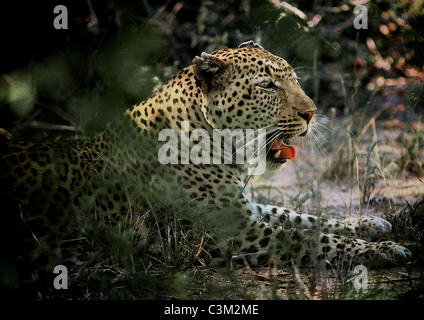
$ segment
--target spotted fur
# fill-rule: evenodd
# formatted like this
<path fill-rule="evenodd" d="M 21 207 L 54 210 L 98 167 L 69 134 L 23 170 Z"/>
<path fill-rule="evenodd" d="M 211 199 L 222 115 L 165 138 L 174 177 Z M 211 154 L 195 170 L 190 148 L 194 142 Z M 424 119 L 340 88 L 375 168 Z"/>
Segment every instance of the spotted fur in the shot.
<path fill-rule="evenodd" d="M 247 178 L 244 166 L 231 164 L 185 164 L 182 153 L 178 154 L 178 164 L 161 165 L 158 161 L 158 152 L 162 144 L 158 142 L 158 134 L 163 129 L 172 129 L 181 134 L 182 121 L 189 121 L 189 130 L 203 129 L 211 133 L 213 129 L 272 129 L 285 141 L 293 137 L 307 135 L 314 121 L 315 105 L 300 87 L 292 67 L 283 59 L 272 54 L 250 41 L 235 49 L 225 49 L 195 57 L 192 64 L 180 72 L 149 99 L 131 107 L 93 140 L 36 143 L 26 142 L 9 142 L 2 145 L 0 169 L 2 203 L 9 203 L 2 216 L 9 228 L 2 241 L 31 240 L 17 252 L 15 246 L 6 249 L 19 256 L 35 252 L 46 252 L 45 248 L 62 248 L 69 244 L 78 219 L 100 220 L 128 223 L 145 231 L 145 216 L 160 204 L 184 209 L 196 220 L 196 214 L 206 216 L 218 226 L 211 252 L 230 251 L 230 255 L 254 262 L 272 259 L 278 264 L 297 263 L 305 265 L 318 261 L 326 261 L 334 266 L 345 260 L 349 266 L 358 264 L 383 265 L 389 262 L 398 263 L 409 255 L 408 250 L 391 241 L 369 242 L 390 231 L 391 225 L 381 218 L 369 218 L 340 220 L 320 218 L 265 204 L 251 203 L 243 192 Z M 273 160 L 271 151 L 267 158 L 267 168 L 272 171 L 285 165 L 286 159 Z M 54 263 L 63 258 L 61 250 L 51 249 L 47 255 Z"/>

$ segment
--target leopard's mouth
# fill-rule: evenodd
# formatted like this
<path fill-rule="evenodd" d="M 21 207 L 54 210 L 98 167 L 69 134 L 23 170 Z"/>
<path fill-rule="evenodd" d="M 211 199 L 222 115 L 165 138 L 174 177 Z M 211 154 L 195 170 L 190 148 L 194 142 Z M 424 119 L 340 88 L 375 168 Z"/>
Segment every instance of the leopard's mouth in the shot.
<path fill-rule="evenodd" d="M 267 135 L 267 145 L 269 149 L 267 156 L 268 160 L 274 163 L 284 163 L 288 160 L 293 160 L 296 156 L 296 148 L 288 142 L 289 138 L 279 137 L 271 137 Z"/>

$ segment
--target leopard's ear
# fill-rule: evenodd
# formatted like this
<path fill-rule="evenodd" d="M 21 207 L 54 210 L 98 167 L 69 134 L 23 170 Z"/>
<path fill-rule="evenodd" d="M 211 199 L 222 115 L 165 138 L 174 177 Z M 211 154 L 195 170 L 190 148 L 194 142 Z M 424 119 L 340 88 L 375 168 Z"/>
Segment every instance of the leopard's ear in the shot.
<path fill-rule="evenodd" d="M 247 47 L 263 50 L 265 49 L 260 45 L 256 43 L 251 40 L 250 41 L 244 42 L 241 44 L 240 44 L 238 48 L 243 48 Z"/>
<path fill-rule="evenodd" d="M 202 88 L 208 91 L 212 88 L 214 77 L 222 71 L 226 67 L 226 63 L 221 59 L 213 55 L 203 52 L 200 57 L 198 56 L 195 57 L 192 62 L 195 76 L 197 80 L 199 80 L 202 84 Z"/>

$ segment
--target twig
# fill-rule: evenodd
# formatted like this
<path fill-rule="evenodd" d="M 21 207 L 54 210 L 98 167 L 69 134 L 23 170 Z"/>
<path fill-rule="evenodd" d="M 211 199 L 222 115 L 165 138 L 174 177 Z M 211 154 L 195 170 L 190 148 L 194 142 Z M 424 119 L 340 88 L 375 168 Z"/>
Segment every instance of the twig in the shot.
<path fill-rule="evenodd" d="M 357 138 L 357 142 L 355 142 L 354 147 L 356 148 L 358 142 L 369 128 L 370 126 L 374 124 L 376 119 L 382 112 L 388 108 L 387 106 L 384 106 L 378 110 L 375 114 L 368 122 L 361 131 Z"/>
<path fill-rule="evenodd" d="M 354 69 L 353 72 L 353 82 L 354 90 L 352 100 L 353 98 L 352 115 L 351 120 L 347 127 L 349 132 L 352 127 L 354 123 L 356 114 L 357 104 L 357 91 L 358 87 L 357 80 L 357 73 L 358 61 L 357 63 L 358 47 L 359 33 L 358 31 L 356 35 L 355 46 Z"/>
<path fill-rule="evenodd" d="M 74 132 L 79 131 L 74 127 L 76 126 L 63 125 L 53 124 L 37 121 L 35 120 L 30 123 L 31 128 L 32 127 L 35 128 L 39 128 L 49 130 L 53 130 L 72 131 Z"/>

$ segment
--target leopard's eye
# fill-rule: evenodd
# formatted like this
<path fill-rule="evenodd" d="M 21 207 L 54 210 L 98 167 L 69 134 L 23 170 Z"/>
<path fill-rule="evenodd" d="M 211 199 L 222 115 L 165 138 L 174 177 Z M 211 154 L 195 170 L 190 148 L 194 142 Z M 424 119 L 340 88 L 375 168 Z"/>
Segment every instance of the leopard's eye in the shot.
<path fill-rule="evenodd" d="M 276 84 L 272 81 L 265 81 L 260 83 L 259 82 L 259 86 L 262 88 L 266 89 L 273 90 L 277 88 Z"/>

